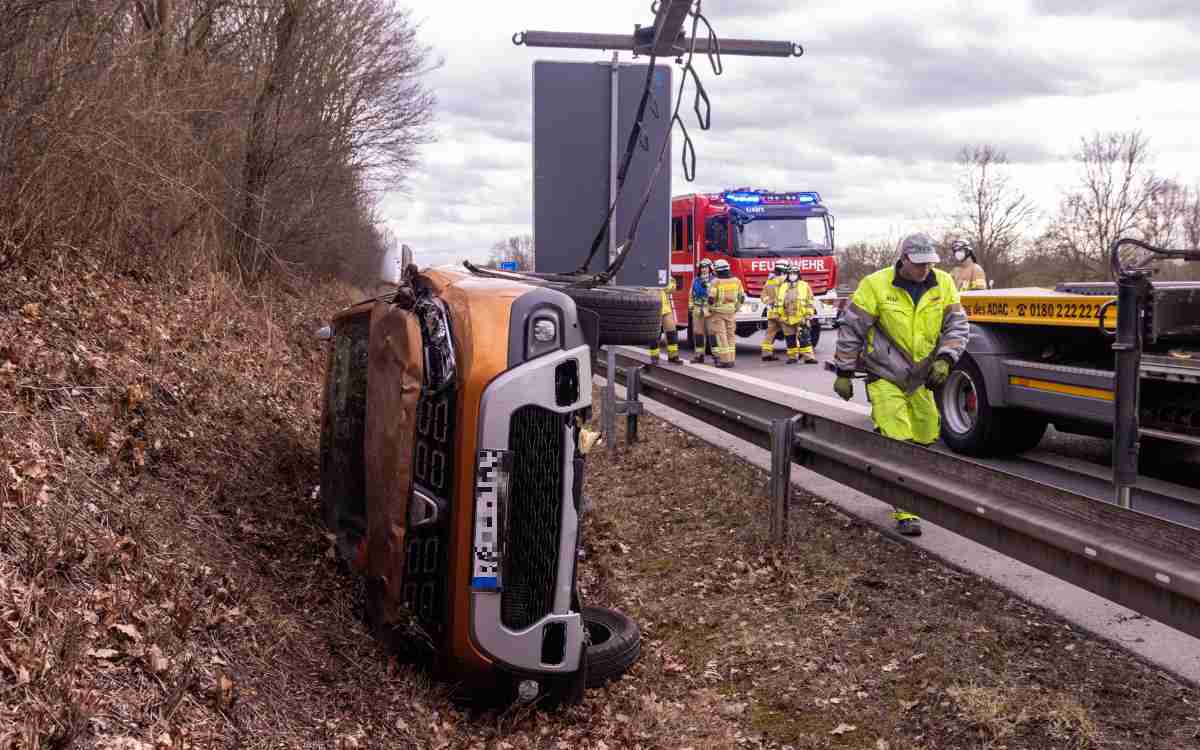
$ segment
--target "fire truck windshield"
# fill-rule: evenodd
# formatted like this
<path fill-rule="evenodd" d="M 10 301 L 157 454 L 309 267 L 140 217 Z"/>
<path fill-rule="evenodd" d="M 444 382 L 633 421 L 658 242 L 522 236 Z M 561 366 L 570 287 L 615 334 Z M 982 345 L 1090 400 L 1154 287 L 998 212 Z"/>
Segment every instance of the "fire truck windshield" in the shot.
<path fill-rule="evenodd" d="M 750 257 L 764 255 L 808 255 L 819 256 L 831 253 L 829 239 L 824 216 L 804 217 L 763 217 L 736 224 L 734 247 L 735 254 L 742 257 Z"/>

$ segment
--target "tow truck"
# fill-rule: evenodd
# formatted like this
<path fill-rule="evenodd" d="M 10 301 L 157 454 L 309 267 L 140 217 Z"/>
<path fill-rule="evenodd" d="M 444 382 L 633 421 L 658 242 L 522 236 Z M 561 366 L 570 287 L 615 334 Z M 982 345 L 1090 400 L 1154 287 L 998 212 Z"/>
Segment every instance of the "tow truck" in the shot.
<path fill-rule="evenodd" d="M 972 326 L 967 350 L 938 395 L 943 440 L 955 452 L 975 456 L 1013 454 L 1038 446 L 1049 424 L 1061 431 L 1112 438 L 1117 396 L 1116 362 L 1122 349 L 1114 344 L 1118 318 L 1117 299 L 1119 283 L 1060 283 L 1053 289 L 1032 288 L 998 289 L 961 293 Z M 1200 306 L 1200 282 L 1156 282 L 1135 315 L 1144 345 L 1135 385 L 1138 395 L 1133 441 L 1143 438 L 1200 446 Z"/>
<path fill-rule="evenodd" d="M 765 327 L 766 311 L 759 298 L 763 287 L 777 263 L 785 260 L 797 266 L 818 300 L 818 314 L 812 323 L 813 342 L 818 341 L 822 327 L 832 327 L 836 312 L 837 267 L 834 252 L 834 216 L 821 201 L 819 193 L 811 191 L 776 192 L 743 187 L 715 193 L 681 195 L 672 199 L 672 236 L 671 273 L 675 278 L 677 290 L 673 296 L 677 321 L 689 321 L 688 293 L 700 260 L 724 258 L 730 263 L 732 273 L 741 280 L 747 296 L 746 302 L 736 315 L 737 336 L 746 337 Z"/>

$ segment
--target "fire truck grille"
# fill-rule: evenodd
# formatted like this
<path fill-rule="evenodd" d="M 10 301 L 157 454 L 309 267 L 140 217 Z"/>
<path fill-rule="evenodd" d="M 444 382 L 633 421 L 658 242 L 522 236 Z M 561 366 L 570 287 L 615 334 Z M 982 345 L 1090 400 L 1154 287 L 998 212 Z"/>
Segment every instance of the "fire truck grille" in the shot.
<path fill-rule="evenodd" d="M 563 417 L 540 407 L 531 405 L 519 408 L 513 415 L 510 424 L 509 447 L 514 456 L 511 475 L 507 549 L 504 566 L 501 617 L 504 625 L 513 629 L 525 628 L 551 612 L 555 590 L 561 516 L 563 444 Z"/>

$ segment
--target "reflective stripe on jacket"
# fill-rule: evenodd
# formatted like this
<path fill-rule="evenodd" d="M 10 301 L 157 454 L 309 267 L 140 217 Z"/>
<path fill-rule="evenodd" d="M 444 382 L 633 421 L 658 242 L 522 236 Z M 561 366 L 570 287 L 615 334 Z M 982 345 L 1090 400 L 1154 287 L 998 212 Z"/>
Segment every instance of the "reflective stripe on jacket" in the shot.
<path fill-rule="evenodd" d="M 711 312 L 722 313 L 735 313 L 741 306 L 746 298 L 740 279 L 735 277 L 717 278 L 709 284 L 708 295 Z"/>
<path fill-rule="evenodd" d="M 987 290 L 988 286 L 985 272 L 980 265 L 972 261 L 964 264 L 953 269 L 951 273 L 958 291 L 979 290 Z"/>
<path fill-rule="evenodd" d="M 775 308 L 776 314 L 785 325 L 797 325 L 815 313 L 814 298 L 810 287 L 805 281 L 799 280 L 795 282 L 785 281 L 779 285 Z"/>
<path fill-rule="evenodd" d="M 766 308 L 768 319 L 773 319 L 778 317 L 778 310 L 776 309 L 777 295 L 778 290 L 783 280 L 777 276 L 771 276 L 764 284 L 759 298 Z"/>
<path fill-rule="evenodd" d="M 839 333 L 835 363 L 840 370 L 848 370 L 860 367 L 872 375 L 887 380 L 908 393 L 914 392 L 925 382 L 929 369 L 936 358 L 943 354 L 955 363 L 965 349 L 969 333 L 969 324 L 953 279 L 944 271 L 933 268 L 934 282 L 915 306 L 909 293 L 893 284 L 898 268 L 892 267 L 875 272 L 862 280 L 845 311 Z"/>

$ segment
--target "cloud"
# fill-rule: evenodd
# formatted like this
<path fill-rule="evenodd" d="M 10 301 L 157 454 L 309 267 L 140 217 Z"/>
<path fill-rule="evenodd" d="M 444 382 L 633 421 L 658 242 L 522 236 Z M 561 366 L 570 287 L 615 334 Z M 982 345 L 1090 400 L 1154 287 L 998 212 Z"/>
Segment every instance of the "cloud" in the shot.
<path fill-rule="evenodd" d="M 1068 156 L 1080 136 L 1095 129 L 1141 128 L 1150 139 L 1165 173 L 1191 183 L 1200 173 L 1200 154 L 1193 134 L 1200 107 L 1193 52 L 1200 42 L 1193 1 L 1032 0 L 1026 3 L 963 3 L 953 0 L 795 5 L 775 0 L 705 0 L 704 10 L 723 37 L 794 40 L 806 45 L 804 57 L 785 59 L 726 57 L 726 74 L 715 78 L 702 60 L 698 68 L 713 103 L 713 130 L 700 133 L 691 114 L 690 92 L 683 108 L 699 157 L 697 184 L 681 180 L 678 136 L 675 140 L 673 195 L 750 184 L 770 188 L 818 190 L 839 217 L 840 243 L 935 226 L 953 207 L 954 158 L 963 145 L 988 143 L 1008 152 L 1017 182 L 1048 210 L 1074 173 Z M 424 39 L 446 63 L 427 78 L 438 97 L 437 142 L 422 149 L 423 165 L 410 176 L 408 193 L 388 196 L 379 211 L 425 263 L 485 258 L 492 243 L 532 229 L 531 64 L 540 59 L 602 61 L 607 53 L 513 47 L 509 35 L 523 29 L 619 33 L 651 19 L 647 0 L 583 4 L 518 0 L 457 10 L 438 0 L 414 0 Z"/>

